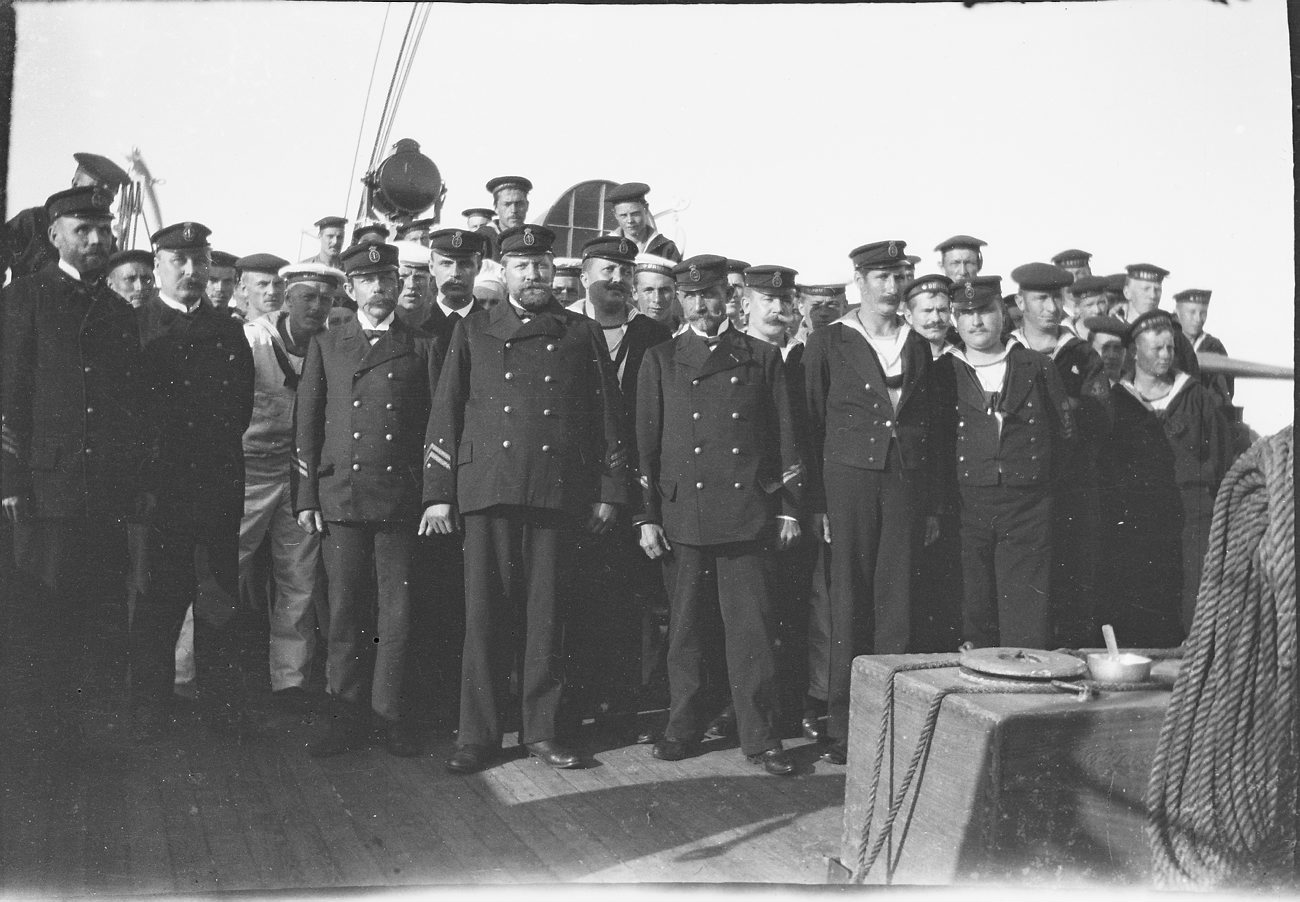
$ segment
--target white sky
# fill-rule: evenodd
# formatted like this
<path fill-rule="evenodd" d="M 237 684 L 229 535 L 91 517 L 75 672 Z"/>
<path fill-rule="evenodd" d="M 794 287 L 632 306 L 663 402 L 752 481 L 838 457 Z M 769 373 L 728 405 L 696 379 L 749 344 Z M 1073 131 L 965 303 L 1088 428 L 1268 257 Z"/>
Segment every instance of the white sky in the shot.
<path fill-rule="evenodd" d="M 391 136 L 416 138 L 450 186 L 443 222 L 461 224 L 460 209 L 490 202 L 482 184 L 495 174 L 524 174 L 536 184 L 530 218 L 539 218 L 566 187 L 590 178 L 647 181 L 653 209 L 679 197 L 690 202 L 680 220 L 684 249 L 794 266 L 807 282 L 849 279 L 848 249 L 870 240 L 901 239 L 925 259 L 917 272 L 935 269 L 934 244 L 958 231 L 987 239 L 985 273 L 1007 276 L 1015 266 L 1075 246 L 1094 252 L 1094 272 L 1115 273 L 1131 262 L 1152 262 L 1171 270 L 1165 297 L 1188 286 L 1213 289 L 1209 327 L 1236 356 L 1290 364 L 1294 329 L 1293 202 L 1287 11 L 1282 0 L 1118 0 L 1106 3 L 924 3 L 776 6 L 525 6 L 441 4 L 434 8 Z M 200 220 L 214 229 L 213 246 L 239 254 L 266 251 L 297 258 L 301 231 L 322 214 L 344 214 L 358 134 L 364 164 L 409 8 L 393 3 L 367 123 L 361 116 L 386 6 L 379 3 L 19 3 L 8 213 L 40 202 L 70 181 L 73 151 L 90 150 L 118 158 L 137 145 L 156 177 L 164 218 Z M 1247 421 L 1267 434 L 1293 419 L 1292 382 L 1237 382 Z"/>

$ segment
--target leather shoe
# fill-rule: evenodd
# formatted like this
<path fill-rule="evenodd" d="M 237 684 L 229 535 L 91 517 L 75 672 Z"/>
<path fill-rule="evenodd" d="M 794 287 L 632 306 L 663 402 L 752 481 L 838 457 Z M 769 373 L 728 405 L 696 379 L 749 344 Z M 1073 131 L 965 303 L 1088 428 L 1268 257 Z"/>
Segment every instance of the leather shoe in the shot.
<path fill-rule="evenodd" d="M 324 733 L 311 742 L 308 747 L 309 757 L 318 758 L 337 756 L 353 748 L 361 739 L 363 730 L 357 718 L 336 715 L 330 721 Z"/>
<path fill-rule="evenodd" d="M 843 766 L 847 764 L 847 743 L 841 740 L 833 743 L 821 754 L 821 759 L 835 765 Z"/>
<path fill-rule="evenodd" d="M 453 754 L 445 763 L 446 768 L 452 773 L 461 774 L 471 774 L 485 769 L 490 762 L 493 750 L 486 746 L 473 744 L 459 745 Z"/>
<path fill-rule="evenodd" d="M 529 743 L 525 746 L 530 755 L 539 758 L 552 767 L 562 769 L 570 769 L 580 767 L 581 759 L 579 755 L 553 740 L 544 740 L 539 742 Z"/>
<path fill-rule="evenodd" d="M 819 742 L 823 740 L 825 736 L 824 730 L 822 729 L 821 720 L 815 713 L 809 712 L 802 717 L 801 724 L 802 735 L 806 739 L 813 742 Z"/>
<path fill-rule="evenodd" d="M 746 757 L 752 764 L 761 764 L 766 772 L 771 775 L 778 776 L 790 775 L 795 769 L 794 763 L 790 758 L 789 753 L 781 748 L 773 748 L 758 754 Z"/>
<path fill-rule="evenodd" d="M 695 743 L 665 738 L 654 743 L 652 750 L 653 757 L 667 761 L 679 761 L 693 756 L 696 752 Z"/>
<path fill-rule="evenodd" d="M 386 750 L 392 755 L 399 757 L 417 757 L 421 752 L 419 741 L 413 730 L 403 722 L 388 724 L 385 734 L 385 740 Z"/>
<path fill-rule="evenodd" d="M 724 740 L 736 737 L 736 717 L 734 706 L 729 705 L 711 721 L 705 731 L 704 735 L 705 739 L 714 740 Z"/>

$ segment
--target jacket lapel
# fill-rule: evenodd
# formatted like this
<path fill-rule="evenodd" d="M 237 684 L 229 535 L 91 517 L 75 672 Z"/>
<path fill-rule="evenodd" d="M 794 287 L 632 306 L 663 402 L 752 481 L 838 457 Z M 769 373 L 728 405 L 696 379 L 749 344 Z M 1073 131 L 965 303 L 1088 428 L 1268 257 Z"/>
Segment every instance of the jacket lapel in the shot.
<path fill-rule="evenodd" d="M 412 330 L 395 316 L 389 327 L 372 346 L 362 333 L 360 337 L 365 350 L 357 368 L 358 372 L 365 371 L 394 358 L 399 357 L 411 352 L 413 348 Z"/>
<path fill-rule="evenodd" d="M 928 345 L 915 333 L 909 331 L 902 354 L 902 369 L 903 383 L 897 409 L 901 411 L 913 393 L 930 356 Z"/>
<path fill-rule="evenodd" d="M 353 319 L 339 327 L 336 344 L 340 352 L 350 364 L 355 373 L 360 373 L 363 369 L 363 362 L 371 349 L 367 340 L 364 335 L 359 321 Z"/>
<path fill-rule="evenodd" d="M 1022 349 L 1020 353 L 1013 352 L 1013 359 L 1009 361 L 1007 380 L 1002 408 L 1006 412 L 1012 412 L 1019 408 L 1032 388 L 1032 377 L 1036 366 L 1033 360 L 1029 355 L 1034 352 L 1027 352 Z"/>
<path fill-rule="evenodd" d="M 738 337 L 740 333 L 729 327 L 709 354 L 700 371 L 700 376 L 705 377 L 743 365 L 752 358 L 752 350 Z"/>
<path fill-rule="evenodd" d="M 852 327 L 840 324 L 840 337 L 839 348 L 841 356 L 860 377 L 871 392 L 888 402 L 889 398 L 883 370 L 875 353 L 866 338 L 859 334 Z"/>
<path fill-rule="evenodd" d="M 700 370 L 709 359 L 710 353 L 707 343 L 692 331 L 688 329 L 675 338 L 674 358 L 678 365 L 694 370 Z"/>

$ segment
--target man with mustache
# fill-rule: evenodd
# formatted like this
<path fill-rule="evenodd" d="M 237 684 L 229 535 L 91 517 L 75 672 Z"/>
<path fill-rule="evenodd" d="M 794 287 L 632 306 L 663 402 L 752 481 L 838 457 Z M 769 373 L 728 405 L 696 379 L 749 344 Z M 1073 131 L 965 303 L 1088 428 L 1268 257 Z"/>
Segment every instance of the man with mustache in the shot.
<path fill-rule="evenodd" d="M 796 286 L 800 324 L 795 336 L 800 341 L 806 344 L 808 337 L 811 333 L 831 324 L 844 314 L 847 308 L 846 286 L 842 284 L 811 284 Z"/>
<path fill-rule="evenodd" d="M 846 761 L 851 660 L 858 654 L 904 654 L 911 649 L 911 576 L 914 558 L 926 530 L 937 530 L 932 492 L 938 412 L 930 374 L 932 359 L 926 340 L 908 328 L 899 313 L 906 256 L 903 241 L 879 241 L 857 247 L 849 253 L 862 303 L 835 323 L 811 334 L 804 357 L 806 398 L 811 420 L 812 458 L 821 470 L 821 484 L 815 483 L 810 508 L 816 515 L 821 540 L 831 544 L 831 624 L 828 699 L 828 760 L 842 765 Z"/>
<path fill-rule="evenodd" d="M 313 335 L 298 387 L 295 466 L 297 475 L 294 504 L 299 526 L 309 535 L 321 536 L 322 554 L 328 576 L 329 615 L 327 680 L 335 705 L 326 727 L 308 746 L 309 756 L 326 757 L 342 754 L 362 743 L 368 722 L 382 731 L 388 753 L 405 758 L 419 754 L 418 739 L 401 705 L 409 642 L 413 562 L 417 544 L 422 440 L 442 358 L 431 335 L 413 329 L 395 315 L 399 286 L 397 249 L 391 245 L 364 243 L 347 248 L 342 256 L 348 294 L 357 301 L 357 321 Z"/>
<path fill-rule="evenodd" d="M 0 293 L 3 316 L 3 424 L 0 428 L 0 471 L 3 481 L 3 512 L 13 531 L 15 561 L 20 582 L 9 587 L 10 622 L 22 625 L 30 657 L 12 641 L 8 650 L 30 665 L 37 723 L 54 737 L 49 752 L 77 741 L 77 702 L 98 687 L 124 688 L 127 614 L 124 586 L 127 556 L 124 519 L 149 507 L 139 473 L 147 458 L 148 385 L 144 380 L 136 317 L 129 304 L 99 281 L 110 255 L 111 194 L 89 185 L 52 194 L 40 214 L 59 258 L 34 274 L 19 278 Z"/>
<path fill-rule="evenodd" d="M 674 762 L 696 754 L 702 733 L 705 613 L 711 605 L 714 584 L 723 624 L 723 641 L 742 754 L 772 775 L 789 775 L 795 769 L 779 738 L 776 663 L 774 657 L 776 605 L 768 579 L 769 549 L 787 550 L 799 539 L 798 511 L 804 480 L 789 389 L 778 349 L 731 328 L 726 315 L 726 258 L 700 254 L 679 263 L 675 275 L 688 329 L 648 352 L 638 377 L 637 448 L 642 507 L 635 517 L 645 555 L 664 562 L 670 602 L 668 666 L 671 699 L 668 725 L 652 752 L 655 758 Z M 769 290 L 793 283 L 793 272 L 765 266 L 754 274 Z"/>
<path fill-rule="evenodd" d="M 565 696 L 571 722 L 582 714 L 595 714 L 603 727 L 631 731 L 634 717 L 607 717 L 603 715 L 634 715 L 646 662 L 640 661 L 640 638 L 643 614 L 660 601 L 654 588 L 659 576 L 639 550 L 635 530 L 620 523 L 604 535 L 584 535 L 577 538 L 577 554 L 590 564 L 579 573 L 577 608 L 572 619 L 573 691 Z M 672 336 L 666 327 L 645 317 L 633 317 L 628 282 L 634 258 L 634 243 L 619 237 L 603 237 L 589 240 L 584 247 L 583 282 L 587 297 L 568 309 L 583 313 L 598 322 L 629 420 L 636 410 L 637 375 L 647 350 Z"/>
<path fill-rule="evenodd" d="M 950 346 L 936 366 L 943 419 L 942 478 L 960 507 L 961 553 L 964 589 L 962 639 L 972 647 L 1009 646 L 1045 649 L 1054 647 L 1050 580 L 1052 564 L 1052 484 L 1057 455 L 1077 437 L 1072 404 L 1050 359 L 1018 342 L 1003 344 L 1000 278 L 983 276 L 954 283 L 953 310 L 964 349 Z"/>
<path fill-rule="evenodd" d="M 483 237 L 472 230 L 448 228 L 435 231 L 428 236 L 431 274 L 434 286 L 434 301 L 425 327 L 434 334 L 445 356 L 455 324 L 481 307 L 474 294 L 475 286 L 485 247 Z"/>
<path fill-rule="evenodd" d="M 249 425 L 253 402 L 253 361 L 240 324 L 205 300 L 210 264 L 209 229 L 194 221 L 165 226 L 152 236 L 160 300 L 167 308 L 159 333 L 147 342 L 144 352 L 153 398 L 151 437 L 158 450 L 148 476 L 159 501 L 150 525 L 148 591 L 138 595 L 131 630 L 131 660 L 135 727 L 142 738 L 155 738 L 167 723 L 175 675 L 175 647 L 187 613 L 197 597 L 198 571 L 207 571 L 230 615 L 222 624 L 201 610 L 194 617 L 194 654 L 205 721 L 214 732 L 240 735 L 251 729 L 243 703 L 238 643 L 248 614 L 234 603 L 238 595 L 238 543 L 244 496 L 243 434 Z"/>
<path fill-rule="evenodd" d="M 51 243 L 47 233 L 51 224 L 42 205 L 22 210 L 0 228 L 0 282 L 3 282 L 6 267 L 10 270 L 14 279 L 37 272 L 61 258 L 58 251 Z M 110 208 L 120 187 L 131 182 L 128 174 L 114 162 L 98 154 L 80 152 L 73 155 L 77 165 L 70 187 L 99 188 L 109 199 Z M 108 250 L 112 249 L 111 238 Z"/>
<path fill-rule="evenodd" d="M 342 248 L 347 221 L 344 217 L 336 216 L 327 216 L 317 220 L 314 224 L 318 231 L 319 250 L 316 254 L 300 262 L 307 263 L 315 263 L 337 269 L 339 265 L 339 259 Z"/>
<path fill-rule="evenodd" d="M 987 245 L 986 241 L 967 235 L 955 235 L 945 240 L 934 248 L 940 255 L 940 262 L 943 273 L 948 279 L 968 278 L 978 275 L 983 265 L 983 261 L 981 248 Z"/>
<path fill-rule="evenodd" d="M 1011 274 L 1018 286 L 1017 303 L 1023 313 L 1021 328 L 1014 330 L 1008 340 L 1046 355 L 1053 362 L 1069 400 L 1080 439 L 1058 456 L 1056 492 L 1053 501 L 1053 569 L 1051 594 L 1056 647 L 1082 647 L 1092 640 L 1095 630 L 1093 610 L 1097 593 L 1095 571 L 1098 549 L 1099 515 L 1097 454 L 1114 424 L 1109 385 L 1099 356 L 1090 345 L 1062 326 L 1063 295 L 1074 279 L 1066 270 L 1050 264 L 1034 262 L 1017 267 Z"/>
<path fill-rule="evenodd" d="M 904 316 L 909 326 L 929 343 L 933 359 L 938 359 L 949 342 L 949 334 L 951 326 L 951 277 L 939 274 L 929 274 L 910 280 L 904 284 L 902 290 L 905 301 Z"/>
<path fill-rule="evenodd" d="M 627 450 L 622 440 L 622 409 L 606 343 L 595 321 L 562 308 L 550 294 L 555 234 L 542 226 L 527 225 L 505 231 L 500 240 L 507 300 L 465 318 L 455 327 L 429 422 L 424 455 L 424 513 L 419 533 L 449 535 L 464 527 L 466 616 L 458 746 L 446 765 L 453 773 L 470 774 L 489 766 L 499 754 L 516 639 L 524 648 L 520 672 L 522 723 L 519 739 L 530 754 L 557 768 L 576 768 L 582 759 L 557 736 L 557 714 L 561 698 L 562 629 L 575 530 L 581 524 L 599 534 L 611 528 L 616 505 L 626 502 Z"/>
<path fill-rule="evenodd" d="M 296 522 L 292 500 L 294 432 L 294 407 L 298 383 L 312 337 L 326 329 L 332 291 L 343 285 L 343 272 L 316 262 L 284 265 L 278 275 L 286 282 L 284 309 L 260 318 L 243 328 L 254 359 L 255 385 L 253 416 L 243 438 L 245 466 L 245 495 L 239 542 L 239 567 L 242 578 L 250 574 L 256 552 L 268 536 L 275 595 L 269 610 L 269 662 L 272 696 L 279 701 L 300 708 L 308 699 L 306 688 L 316 648 L 318 573 L 322 567 L 319 535 L 303 535 Z"/>
<path fill-rule="evenodd" d="M 628 239 L 636 244 L 638 253 L 650 254 L 680 262 L 682 255 L 675 243 L 656 230 L 646 200 L 650 187 L 643 183 L 631 182 L 619 185 L 607 192 L 606 199 L 613 209 L 619 228 L 610 234 Z"/>
<path fill-rule="evenodd" d="M 251 323 L 261 317 L 279 310 L 283 304 L 285 284 L 278 271 L 290 262 L 270 253 L 258 253 L 239 258 L 235 264 L 237 282 L 234 296 L 236 304 L 245 311 L 246 321 Z"/>

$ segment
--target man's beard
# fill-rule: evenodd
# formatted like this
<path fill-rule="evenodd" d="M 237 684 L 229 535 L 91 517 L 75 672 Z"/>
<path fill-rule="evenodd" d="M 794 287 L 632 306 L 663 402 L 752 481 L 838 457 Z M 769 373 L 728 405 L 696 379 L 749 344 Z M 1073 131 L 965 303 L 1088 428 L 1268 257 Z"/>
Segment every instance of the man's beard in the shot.
<path fill-rule="evenodd" d="M 549 286 L 529 286 L 521 289 L 517 301 L 520 306 L 528 310 L 537 310 L 543 308 L 550 302 L 551 296 Z"/>

